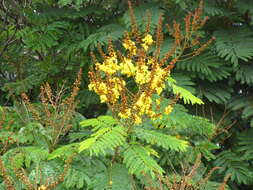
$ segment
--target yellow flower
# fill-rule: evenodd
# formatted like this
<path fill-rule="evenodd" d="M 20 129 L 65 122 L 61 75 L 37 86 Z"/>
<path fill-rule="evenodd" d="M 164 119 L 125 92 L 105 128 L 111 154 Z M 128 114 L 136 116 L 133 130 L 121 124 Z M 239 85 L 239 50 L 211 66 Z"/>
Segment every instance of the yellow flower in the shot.
<path fill-rule="evenodd" d="M 100 70 L 111 75 L 118 71 L 120 67 L 119 68 L 118 61 L 116 55 L 112 55 L 114 56 L 108 57 L 106 58 L 102 64 L 96 63 L 97 67 L 98 65 L 99 70 Z"/>
<path fill-rule="evenodd" d="M 138 110 L 139 114 L 141 114 L 148 113 L 148 112 L 150 109 L 152 103 L 152 99 L 148 96 L 147 96 L 145 92 L 141 94 L 141 95 L 133 107 L 133 109 L 134 109 Z"/>
<path fill-rule="evenodd" d="M 149 82 L 151 77 L 151 73 L 148 69 L 148 66 L 144 65 L 139 67 L 138 67 L 135 77 L 135 79 L 136 83 L 141 85 Z"/>
<path fill-rule="evenodd" d="M 160 105 L 161 101 L 161 99 L 159 98 L 157 99 L 156 100 L 156 104 L 159 105 Z"/>
<path fill-rule="evenodd" d="M 145 51 L 147 51 L 149 47 L 146 43 L 142 43 L 141 45 Z"/>
<path fill-rule="evenodd" d="M 158 87 L 156 89 L 157 94 L 160 95 L 163 89 L 164 88 Z"/>
<path fill-rule="evenodd" d="M 149 34 L 147 34 L 142 40 L 144 43 L 150 46 L 153 42 L 152 36 Z"/>
<path fill-rule="evenodd" d="M 96 86 L 92 83 L 91 82 L 88 86 L 88 88 L 91 92 L 94 88 Z"/>
<path fill-rule="evenodd" d="M 152 59 L 148 59 L 147 64 L 147 65 L 151 65 L 155 63 L 155 61 L 152 57 Z"/>
<path fill-rule="evenodd" d="M 173 111 L 173 107 L 170 105 L 169 105 L 165 108 L 164 112 L 165 114 L 169 114 Z"/>
<path fill-rule="evenodd" d="M 107 101 L 107 99 L 106 95 L 101 95 L 100 98 L 101 103 L 103 103 Z"/>
<path fill-rule="evenodd" d="M 152 120 L 156 119 L 156 113 L 151 110 L 150 109 L 147 113 L 150 117 Z"/>
<path fill-rule="evenodd" d="M 124 61 L 120 63 L 120 66 L 122 74 L 126 74 L 128 76 L 126 77 L 130 77 L 133 76 L 136 70 L 136 69 L 133 63 L 132 64 L 132 60 L 124 57 L 123 60 Z"/>
<path fill-rule="evenodd" d="M 122 44 L 125 49 L 128 50 L 129 50 L 129 51 L 132 55 L 136 55 L 137 49 L 135 44 L 136 43 L 130 40 L 125 40 Z"/>
<path fill-rule="evenodd" d="M 47 187 L 44 185 L 40 185 L 42 186 L 38 187 L 38 190 L 47 190 Z"/>
<path fill-rule="evenodd" d="M 134 123 L 136 124 L 140 124 L 142 121 L 141 117 L 137 115 L 135 115 L 134 118 Z"/>
<path fill-rule="evenodd" d="M 124 112 L 121 112 L 117 115 L 120 117 L 125 119 L 130 117 L 131 115 L 131 109 L 127 108 L 129 109 L 124 110 Z"/>

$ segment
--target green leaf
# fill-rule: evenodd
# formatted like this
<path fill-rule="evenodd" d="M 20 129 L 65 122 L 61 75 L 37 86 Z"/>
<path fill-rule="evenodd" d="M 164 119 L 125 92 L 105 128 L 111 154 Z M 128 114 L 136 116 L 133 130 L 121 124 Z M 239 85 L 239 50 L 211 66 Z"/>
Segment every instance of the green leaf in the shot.
<path fill-rule="evenodd" d="M 142 146 L 143 145 L 133 144 L 133 145 L 129 145 L 124 152 L 123 155 L 124 160 L 122 161 L 125 163 L 131 174 L 135 174 L 138 177 L 143 176 L 143 174 L 147 174 L 152 176 L 153 178 L 155 175 L 155 173 L 161 174 L 165 172 L 150 155 L 149 151 Z"/>
<path fill-rule="evenodd" d="M 238 28 L 238 26 L 236 30 L 236 28 L 231 28 L 228 30 L 219 30 L 214 33 L 214 35 L 216 39 L 215 43 L 217 52 L 220 57 L 225 58 L 226 61 L 230 61 L 234 64 L 237 65 L 240 59 L 246 62 L 248 62 L 253 56 L 253 48 L 252 50 L 253 44 L 253 36 L 252 31 L 246 28 Z"/>
<path fill-rule="evenodd" d="M 190 104 L 191 102 L 192 106 L 194 104 L 204 104 L 204 102 L 200 99 L 195 96 L 189 91 L 179 86 L 175 85 L 176 81 L 173 78 L 169 77 L 168 79 L 168 83 L 170 87 L 171 87 L 174 94 L 180 95 L 180 98 L 182 98 L 185 104 Z"/>
<path fill-rule="evenodd" d="M 184 140 L 181 140 L 175 137 L 158 132 L 153 130 L 149 130 L 141 128 L 137 128 L 137 126 L 134 131 L 135 131 L 136 136 L 140 139 L 144 140 L 148 143 L 152 145 L 156 145 L 164 148 L 164 149 L 176 151 L 186 151 L 186 150 L 188 146 L 188 142 Z"/>
<path fill-rule="evenodd" d="M 91 155 L 95 154 L 96 155 L 102 154 L 104 155 L 106 154 L 106 150 L 112 150 L 118 146 L 120 146 L 124 144 L 126 139 L 126 128 L 119 126 L 111 128 L 110 127 L 98 129 L 95 133 L 91 135 L 93 136 L 85 140 L 80 143 L 79 152 L 81 152 L 85 150 L 89 150 L 90 154 Z"/>

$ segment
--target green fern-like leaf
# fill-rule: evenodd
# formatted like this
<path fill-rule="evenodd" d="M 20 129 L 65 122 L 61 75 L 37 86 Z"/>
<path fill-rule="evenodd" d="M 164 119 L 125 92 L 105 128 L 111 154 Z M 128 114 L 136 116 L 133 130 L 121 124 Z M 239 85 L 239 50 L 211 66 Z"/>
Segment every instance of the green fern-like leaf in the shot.
<path fill-rule="evenodd" d="M 225 175 L 231 174 L 231 180 L 234 181 L 235 181 L 240 184 L 248 184 L 251 180 L 252 182 L 253 173 L 251 168 L 248 162 L 245 162 L 242 157 L 238 154 L 229 150 L 228 151 L 224 151 L 217 156 L 217 159 L 214 163 L 215 166 L 219 166 L 222 168 L 217 172 L 221 173 L 225 173 Z"/>
<path fill-rule="evenodd" d="M 101 154 L 106 154 L 105 150 L 109 149 L 113 150 L 116 147 L 124 144 L 126 139 L 126 129 L 122 127 L 118 126 L 119 127 L 109 128 L 102 128 L 92 135 L 92 137 L 87 139 L 80 143 L 79 152 L 81 152 L 84 150 L 88 149 L 91 155 L 94 154 L 96 155 Z"/>
<path fill-rule="evenodd" d="M 252 105 L 253 100 L 251 96 L 241 96 L 243 97 L 237 96 L 239 97 L 233 97 L 233 98 L 229 104 L 228 103 L 228 107 L 232 109 L 233 110 L 241 110 L 242 112 L 242 118 L 247 119 L 251 119 L 251 124 L 253 127 L 253 117 L 252 119 L 253 113 L 253 103 Z"/>
<path fill-rule="evenodd" d="M 157 173 L 161 174 L 165 172 L 150 155 L 150 151 L 147 150 L 144 146 L 137 144 L 132 144 L 134 145 L 129 145 L 124 152 L 123 155 L 124 160 L 122 161 L 125 163 L 131 174 L 135 174 L 137 176 L 143 176 L 143 174 L 149 174 L 154 177 L 156 172 Z"/>
<path fill-rule="evenodd" d="M 181 105 L 177 104 L 174 106 L 174 110 L 170 115 L 166 116 L 165 116 L 160 119 L 153 121 L 152 127 L 157 127 L 161 126 L 165 131 L 168 134 L 174 136 L 179 135 L 183 137 L 185 136 L 189 139 L 194 138 L 196 143 L 196 141 L 200 141 L 211 138 L 214 135 L 216 127 L 216 126 L 207 119 L 202 117 L 192 115 L 186 112 L 188 111 Z M 149 127 L 150 129 L 150 126 L 146 126 Z"/>
<path fill-rule="evenodd" d="M 99 116 L 98 118 L 88 119 L 81 122 L 80 121 L 80 125 L 83 127 L 86 127 L 91 126 L 96 127 L 100 126 L 101 127 L 105 127 L 117 125 L 118 123 L 113 117 L 109 116 Z"/>
<path fill-rule="evenodd" d="M 245 83 L 250 85 L 253 84 L 253 70 L 252 65 L 249 65 L 241 64 L 238 69 L 236 73 L 236 77 L 235 78 L 243 84 L 245 84 Z"/>
<path fill-rule="evenodd" d="M 55 150 L 51 153 L 49 154 L 48 158 L 49 160 L 54 159 L 58 157 L 63 157 L 67 158 L 77 152 L 77 150 L 79 143 L 74 143 L 66 145 L 65 145 Z"/>
<path fill-rule="evenodd" d="M 232 89 L 228 88 L 228 86 L 219 84 L 216 85 L 208 82 L 204 82 L 203 80 L 203 85 L 199 86 L 199 93 L 200 97 L 204 97 L 208 99 L 210 102 L 214 102 L 218 104 L 220 104 L 227 103 L 231 96 Z"/>
<path fill-rule="evenodd" d="M 253 36 L 252 31 L 245 28 L 236 29 L 232 28 L 229 30 L 220 30 L 215 32 L 214 34 L 216 38 L 217 38 L 215 43 L 217 52 L 220 57 L 225 58 L 226 61 L 231 61 L 232 63 L 237 65 L 240 59 L 247 62 L 248 61 L 253 57 L 253 48 L 252 50 L 253 44 Z"/>
<path fill-rule="evenodd" d="M 66 30 L 69 26 L 69 22 L 57 21 L 45 26 L 41 26 L 32 28 L 28 27 L 27 27 L 23 29 L 19 32 L 19 36 L 23 38 L 22 39 L 27 47 L 30 48 L 35 51 L 43 52 L 47 53 L 49 48 L 51 48 L 59 44 L 58 41 L 62 36 L 64 34 L 64 30 Z"/>
<path fill-rule="evenodd" d="M 115 163 L 105 171 L 102 173 L 96 174 L 91 184 L 89 185 L 89 189 L 102 190 L 118 190 L 122 189 L 127 190 L 132 190 L 133 188 L 132 181 L 127 169 L 124 165 L 116 163 Z"/>
<path fill-rule="evenodd" d="M 49 154 L 48 151 L 39 147 L 33 146 L 27 146 L 29 147 L 15 148 L 14 148 L 10 150 L 3 155 L 3 159 L 7 162 L 8 162 L 11 160 L 15 161 L 13 163 L 16 168 L 27 167 L 29 168 L 33 162 L 34 163 L 38 164 L 42 161 L 47 160 Z M 11 165 L 10 162 L 9 165 Z"/>
<path fill-rule="evenodd" d="M 180 96 L 183 100 L 185 104 L 204 104 L 204 102 L 200 99 L 195 96 L 189 91 L 179 86 L 175 85 L 176 81 L 173 78 L 169 77 L 168 80 L 168 85 L 171 87 L 174 94 L 179 94 Z"/>
<path fill-rule="evenodd" d="M 178 139 L 175 137 L 158 132 L 153 130 L 149 130 L 141 128 L 135 128 L 135 133 L 138 138 L 144 140 L 148 143 L 154 145 L 156 145 L 168 150 L 169 149 L 176 151 L 186 151 L 188 145 L 187 141 L 182 140 Z"/>
<path fill-rule="evenodd" d="M 176 68 L 182 70 L 193 72 L 198 75 L 201 79 L 205 79 L 211 81 L 215 81 L 220 80 L 226 78 L 230 75 L 230 71 L 231 69 L 225 66 L 223 62 L 218 57 L 214 55 L 209 52 L 207 52 L 188 60 L 190 61 L 179 62 L 177 63 Z"/>
<path fill-rule="evenodd" d="M 253 145 L 252 141 L 253 133 L 253 129 L 248 129 L 250 130 L 247 130 L 238 136 L 239 143 L 238 141 L 239 148 L 238 146 L 237 151 L 241 153 L 243 152 L 244 154 L 243 156 L 245 160 L 253 160 Z"/>
<path fill-rule="evenodd" d="M 216 1 L 208 0 L 206 0 L 204 6 L 205 4 L 205 10 L 204 8 L 205 13 L 209 16 L 222 16 L 226 13 L 224 13 L 225 11 L 222 7 L 218 5 Z"/>
<path fill-rule="evenodd" d="M 79 49 L 83 49 L 83 50 L 85 53 L 88 49 L 89 48 L 92 50 L 96 48 L 98 43 L 104 45 L 104 44 L 108 44 L 108 41 L 109 39 L 116 40 L 120 39 L 123 35 L 124 33 L 124 29 L 121 25 L 113 24 L 108 24 L 110 25 L 106 25 L 97 30 L 98 31 L 90 35 L 84 40 L 79 43 L 78 48 Z"/>
<path fill-rule="evenodd" d="M 173 73 L 172 75 L 172 78 L 176 80 L 177 81 L 177 85 L 189 91 L 193 94 L 197 93 L 196 92 L 196 89 L 195 88 L 196 84 L 192 81 L 191 77 L 190 77 L 187 75 L 181 72 L 177 73 Z"/>

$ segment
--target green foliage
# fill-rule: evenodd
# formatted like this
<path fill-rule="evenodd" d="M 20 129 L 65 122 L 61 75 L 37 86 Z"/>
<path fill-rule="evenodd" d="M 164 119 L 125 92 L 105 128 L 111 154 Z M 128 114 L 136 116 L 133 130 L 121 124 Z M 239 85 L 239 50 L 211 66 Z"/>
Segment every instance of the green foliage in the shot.
<path fill-rule="evenodd" d="M 229 151 L 224 151 L 220 154 L 219 154 L 217 159 L 214 163 L 215 165 L 223 167 L 222 168 L 222 169 L 218 171 L 222 172 L 226 171 L 226 174 L 231 174 L 231 180 L 235 181 L 240 184 L 242 183 L 244 184 L 248 184 L 252 179 L 253 173 L 249 164 L 242 159 L 239 155 L 233 152 Z"/>
<path fill-rule="evenodd" d="M 34 51 L 38 51 L 43 53 L 47 53 L 48 49 L 53 47 L 59 45 L 58 41 L 62 38 L 64 33 L 63 32 L 68 29 L 69 25 L 68 22 L 63 22 L 57 21 L 59 22 L 54 22 L 48 25 L 43 27 L 33 28 L 33 30 L 30 29 L 30 27 L 24 28 L 19 34 L 20 38 L 22 38 L 26 46 L 26 48 L 30 48 Z"/>
<path fill-rule="evenodd" d="M 102 190 L 106 189 L 114 190 L 123 189 L 127 190 L 131 190 L 133 187 L 130 175 L 129 176 L 128 171 L 123 165 L 119 164 L 115 163 L 117 164 L 114 164 L 105 171 L 102 173 L 97 174 L 94 178 L 94 182 L 93 180 L 88 189 Z"/>
<path fill-rule="evenodd" d="M 253 40 L 252 31 L 246 28 L 240 28 L 240 30 L 231 28 L 230 30 L 220 30 L 215 32 L 214 34 L 216 38 L 217 39 L 215 44 L 218 55 L 225 59 L 226 61 L 230 61 L 234 64 L 237 65 L 240 59 L 247 62 L 248 61 L 252 58 L 253 54 L 252 48 L 253 44 Z"/>
<path fill-rule="evenodd" d="M 185 104 L 204 104 L 204 102 L 200 99 L 195 96 L 189 91 L 179 86 L 178 87 L 175 83 L 177 82 L 172 78 L 170 78 L 172 77 L 168 78 L 168 84 L 172 89 L 173 93 L 180 96 L 183 100 Z"/>
<path fill-rule="evenodd" d="M 241 110 L 241 117 L 243 118 L 247 118 L 251 119 L 250 121 L 250 125 L 253 126 L 253 119 L 251 117 L 253 114 L 252 97 L 242 96 L 244 97 L 240 96 L 235 96 L 231 101 L 228 106 L 233 110 Z"/>
<path fill-rule="evenodd" d="M 174 151 L 185 151 L 187 147 L 187 141 L 180 140 L 175 137 L 158 132 L 157 132 L 154 130 L 149 130 L 138 128 L 136 128 L 134 132 L 135 132 L 137 137 L 142 140 L 144 140 L 148 143 L 152 145 L 156 145 L 162 147 L 167 150 L 170 149 Z"/>
<path fill-rule="evenodd" d="M 203 170 L 218 166 L 223 167 L 206 184 L 206 190 L 217 189 L 226 174 L 232 174 L 228 184 L 231 190 L 252 189 L 253 182 L 252 165 L 252 140 L 253 114 L 252 99 L 253 69 L 252 65 L 253 55 L 253 34 L 252 30 L 253 18 L 253 5 L 249 0 L 220 1 L 204 0 L 204 14 L 210 17 L 200 34 L 204 42 L 208 41 L 213 35 L 216 39 L 204 53 L 189 59 L 177 62 L 168 83 L 164 97 L 169 99 L 172 92 L 181 96 L 179 103 L 186 103 L 187 109 L 177 104 L 170 115 L 153 121 L 145 120 L 144 124 L 128 131 L 126 126 L 109 116 L 96 117 L 107 113 L 107 107 L 99 103 L 99 98 L 87 89 L 88 79 L 87 75 L 91 62 L 90 51 L 97 55 L 96 46 L 99 42 L 104 50 L 109 38 L 115 41 L 116 48 L 126 29 L 130 29 L 131 23 L 126 1 L 114 0 L 93 1 L 83 0 L 67 0 L 21 1 L 7 0 L 0 7 L 0 115 L 0 155 L 5 164 L 7 174 L 15 181 L 15 189 L 22 190 L 27 188 L 14 172 L 12 166 L 25 169 L 26 174 L 33 184 L 41 185 L 38 175 L 50 181 L 60 175 L 64 165 L 61 159 L 67 160 L 71 156 L 75 155 L 64 181 L 55 188 L 60 190 L 91 189 L 143 189 L 146 184 L 142 177 L 143 172 L 154 177 L 157 172 L 166 175 L 177 172 L 180 180 L 180 166 L 194 163 L 197 155 L 202 154 Z M 54 91 L 64 84 L 68 94 L 76 73 L 81 66 L 84 74 L 79 96 L 78 111 L 70 122 L 74 125 L 69 132 L 59 135 L 60 139 L 54 150 L 48 151 L 53 129 L 44 126 L 43 122 L 34 120 L 28 112 L 26 107 L 21 105 L 20 94 L 26 91 L 34 105 L 39 107 L 40 87 L 44 82 L 49 82 Z M 184 15 L 196 7 L 199 2 L 191 0 L 158 0 L 137 1 L 132 1 L 138 27 L 144 32 L 149 12 L 151 32 L 157 27 L 159 16 L 164 13 L 164 23 L 172 23 L 174 18 L 185 28 Z M 169 32 L 164 31 L 164 43 L 162 44 L 161 55 L 174 45 Z M 6 189 L 1 172 L 0 174 L 0 189 Z M 192 185 L 205 177 L 198 171 L 199 178 L 193 179 Z M 183 54 L 194 51 L 196 46 L 187 48 Z M 112 164 L 112 158 L 117 155 Z"/>
<path fill-rule="evenodd" d="M 230 74 L 230 69 L 223 64 L 219 58 L 214 55 L 211 54 L 211 52 L 206 52 L 208 53 L 203 53 L 200 55 L 191 59 L 188 61 L 179 62 L 177 65 L 177 68 L 183 70 L 194 72 L 196 72 L 201 79 L 206 79 L 212 82 L 216 81 L 221 80 L 228 77 Z"/>
<path fill-rule="evenodd" d="M 81 124 L 82 127 L 92 126 L 94 127 L 92 131 L 93 133 L 90 138 L 88 138 L 80 143 L 79 152 L 81 152 L 87 149 L 89 150 L 90 154 L 91 155 L 95 154 L 96 155 L 102 154 L 106 155 L 106 150 L 112 150 L 115 148 L 124 144 L 126 140 L 126 128 L 123 127 L 119 125 L 117 125 L 117 121 L 112 118 L 113 117 L 107 116 L 101 116 L 96 119 L 92 119 L 84 120 Z"/>
<path fill-rule="evenodd" d="M 131 174 L 135 174 L 138 176 L 142 176 L 143 174 L 150 175 L 154 177 L 156 172 L 157 173 L 160 174 L 164 173 L 164 171 L 150 155 L 151 154 L 150 149 L 137 144 L 132 144 L 134 145 L 129 145 L 124 152 L 123 156 L 124 160 L 123 162 L 124 162 L 129 169 L 129 171 Z"/>

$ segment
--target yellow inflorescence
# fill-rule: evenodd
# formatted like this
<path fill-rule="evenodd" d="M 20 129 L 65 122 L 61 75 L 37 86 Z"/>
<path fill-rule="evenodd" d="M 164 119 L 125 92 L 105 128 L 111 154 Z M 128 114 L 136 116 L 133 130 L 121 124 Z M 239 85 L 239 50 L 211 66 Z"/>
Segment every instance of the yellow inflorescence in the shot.
<path fill-rule="evenodd" d="M 140 124 L 142 121 L 142 116 L 146 115 L 153 119 L 157 118 L 161 114 L 157 114 L 152 108 L 154 103 L 158 105 L 162 102 L 159 98 L 153 103 L 152 98 L 153 94 L 158 94 L 159 96 L 165 87 L 164 81 L 169 72 L 160 64 L 159 64 L 157 59 L 146 55 L 149 48 L 153 43 L 152 35 L 147 34 L 138 42 L 131 41 L 129 37 L 123 40 L 122 46 L 127 50 L 127 55 L 125 56 L 119 53 L 117 57 L 117 55 L 111 46 L 109 55 L 103 56 L 104 60 L 100 63 L 96 62 L 96 72 L 90 72 L 91 83 L 89 85 L 89 90 L 95 91 L 100 97 L 101 103 L 108 103 L 113 110 L 118 110 L 117 115 L 119 118 L 132 120 L 136 124 Z M 134 80 L 139 90 L 144 89 L 135 94 L 129 95 L 130 91 L 126 87 L 126 83 L 123 78 L 126 77 L 132 77 Z M 164 112 L 169 114 L 173 108 L 167 107 Z M 137 55 L 142 55 L 138 58 L 136 58 Z"/>
<path fill-rule="evenodd" d="M 146 52 L 151 45 L 152 45 L 153 41 L 152 36 L 149 34 L 147 34 L 142 40 L 143 43 L 141 45 L 145 50 Z"/>
<path fill-rule="evenodd" d="M 123 111 L 125 112 L 119 112 L 118 116 L 122 118 L 126 119 L 130 117 L 132 113 L 131 114 L 131 109 L 129 108 L 125 110 Z"/>
<path fill-rule="evenodd" d="M 119 65 L 118 64 L 118 60 L 116 55 L 111 56 L 113 57 L 108 57 L 104 60 L 103 64 L 98 63 L 96 64 L 100 70 L 111 75 L 113 74 L 120 69 Z"/>
<path fill-rule="evenodd" d="M 136 55 L 137 51 L 137 46 L 136 48 L 135 42 L 132 41 L 128 39 L 124 41 L 122 45 L 123 45 L 123 46 L 126 50 L 130 50 L 129 51 L 132 55 Z"/>
<path fill-rule="evenodd" d="M 148 96 L 145 92 L 143 93 L 142 93 L 138 100 L 136 102 L 133 107 L 136 110 L 138 110 L 139 114 L 142 115 L 146 113 L 150 110 L 152 102 L 152 100 L 150 96 Z"/>
<path fill-rule="evenodd" d="M 170 105 L 169 105 L 165 108 L 164 112 L 167 114 L 169 114 L 173 111 L 173 107 Z"/>
<path fill-rule="evenodd" d="M 93 81 L 88 85 L 89 90 L 94 90 L 100 97 L 101 103 L 107 102 L 112 103 L 116 103 L 119 98 L 120 98 L 120 94 L 123 89 L 123 88 L 125 85 L 125 81 L 117 77 L 113 77 L 108 80 L 108 84 L 98 81 Z M 110 87 L 111 85 L 111 89 Z"/>
<path fill-rule="evenodd" d="M 156 66 L 154 77 L 151 83 L 151 89 L 155 90 L 158 95 L 160 95 L 162 91 L 165 87 L 164 80 L 164 76 L 165 78 L 168 74 L 168 72 L 167 72 L 163 69 L 157 65 L 157 68 Z"/>
<path fill-rule="evenodd" d="M 135 74 L 136 68 L 132 62 L 132 60 L 128 58 L 126 58 L 124 57 L 122 62 L 120 64 L 121 73 L 127 75 L 129 77 L 133 76 Z"/>
<path fill-rule="evenodd" d="M 138 67 L 136 72 L 135 79 L 136 83 L 140 85 L 144 84 L 149 82 L 151 78 L 151 73 L 148 69 L 148 66 L 146 65 L 142 65 Z"/>

